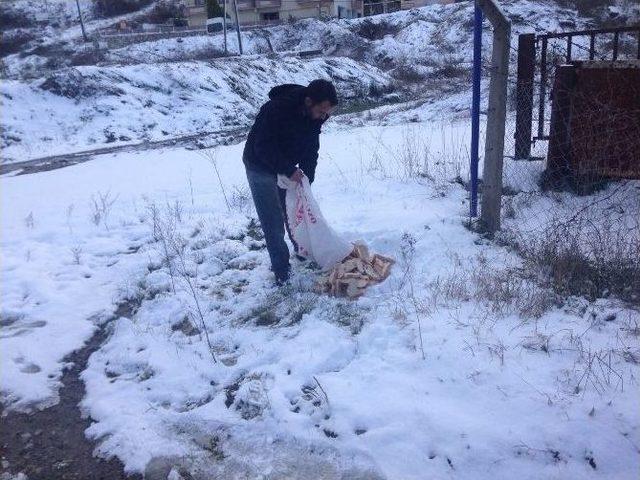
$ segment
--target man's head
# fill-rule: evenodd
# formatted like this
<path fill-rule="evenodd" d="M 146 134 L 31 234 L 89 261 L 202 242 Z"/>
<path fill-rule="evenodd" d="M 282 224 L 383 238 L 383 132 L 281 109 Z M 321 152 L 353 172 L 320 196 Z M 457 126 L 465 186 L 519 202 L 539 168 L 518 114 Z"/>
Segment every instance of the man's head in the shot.
<path fill-rule="evenodd" d="M 318 79 L 311 82 L 305 89 L 305 105 L 308 115 L 314 120 L 326 120 L 334 109 L 338 102 L 336 90 L 332 82 L 322 79 Z"/>

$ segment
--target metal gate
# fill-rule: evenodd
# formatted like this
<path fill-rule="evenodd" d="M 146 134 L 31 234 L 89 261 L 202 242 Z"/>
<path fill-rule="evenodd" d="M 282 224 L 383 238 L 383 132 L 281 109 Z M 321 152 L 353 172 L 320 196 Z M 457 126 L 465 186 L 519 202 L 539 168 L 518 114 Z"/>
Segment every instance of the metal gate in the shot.
<path fill-rule="evenodd" d="M 621 55 L 621 40 L 623 36 L 632 35 L 636 36 L 633 54 L 624 51 L 624 57 L 640 59 L 640 25 L 626 27 L 560 32 L 540 34 L 519 34 L 516 97 L 515 159 L 530 159 L 532 142 L 549 139 L 548 129 L 549 121 L 547 117 L 552 78 L 556 67 L 563 64 L 570 64 L 576 60 L 618 60 Z M 611 43 L 606 45 L 605 54 L 596 51 L 596 41 L 603 37 Z M 534 105 L 537 105 L 536 131 L 533 135 L 533 117 Z M 549 52 L 552 42 L 554 47 L 552 56 Z M 588 46 L 582 40 L 588 39 Z"/>

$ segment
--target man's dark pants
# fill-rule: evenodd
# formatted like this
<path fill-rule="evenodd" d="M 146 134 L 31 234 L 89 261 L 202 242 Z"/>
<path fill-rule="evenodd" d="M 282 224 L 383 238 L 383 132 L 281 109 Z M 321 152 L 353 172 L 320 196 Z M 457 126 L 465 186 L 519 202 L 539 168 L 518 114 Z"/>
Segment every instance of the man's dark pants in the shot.
<path fill-rule="evenodd" d="M 277 187 L 277 175 L 246 168 L 246 173 L 255 206 L 264 235 L 274 274 L 278 280 L 287 280 L 289 273 L 289 250 L 284 240 L 285 226 L 295 248 L 295 243 L 291 237 L 286 219 L 286 210 L 285 203 L 286 191 Z"/>

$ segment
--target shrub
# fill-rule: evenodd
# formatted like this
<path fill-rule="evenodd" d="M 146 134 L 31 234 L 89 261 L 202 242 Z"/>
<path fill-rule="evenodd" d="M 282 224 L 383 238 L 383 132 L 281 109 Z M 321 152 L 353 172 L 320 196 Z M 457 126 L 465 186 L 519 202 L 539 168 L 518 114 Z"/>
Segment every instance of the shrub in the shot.
<path fill-rule="evenodd" d="M 2 2 L 0 5 L 0 31 L 4 31 L 16 28 L 33 26 L 34 21 L 33 16 L 29 15 L 22 11 L 16 8 L 8 2 Z"/>
<path fill-rule="evenodd" d="M 9 32 L 4 32 L 1 34 L 0 45 L 0 58 L 20 51 L 23 46 L 33 40 L 34 40 L 35 36 L 31 31 L 20 29 Z"/>
<path fill-rule="evenodd" d="M 174 0 L 160 0 L 149 14 L 144 20 L 149 23 L 156 24 L 161 24 L 173 19 L 183 17 L 183 10 L 178 2 Z"/>
<path fill-rule="evenodd" d="M 106 95 L 113 95 L 118 96 L 124 93 L 121 89 L 114 85 L 114 82 L 88 75 L 83 75 L 75 69 L 72 68 L 51 73 L 38 87 L 57 95 L 75 99 L 94 97 Z"/>
<path fill-rule="evenodd" d="M 399 30 L 398 26 L 383 21 L 375 22 L 370 20 L 366 20 L 356 25 L 356 33 L 360 36 L 365 38 L 371 41 L 383 39 L 386 35 L 395 35 Z"/>
<path fill-rule="evenodd" d="M 605 297 L 614 296 L 631 304 L 640 305 L 640 240 L 636 232 L 622 231 L 606 223 L 598 224 L 588 220 L 554 224 L 535 237 L 519 238 L 512 242 L 525 260 L 526 268 L 538 273 L 543 282 L 561 296 L 582 296 L 590 300 Z"/>
<path fill-rule="evenodd" d="M 393 78 L 400 81 L 404 83 L 420 83 L 426 81 L 427 75 L 420 71 L 413 65 L 401 65 L 393 70 L 392 73 Z"/>
<path fill-rule="evenodd" d="M 445 59 L 446 60 L 434 69 L 434 77 L 439 78 L 451 79 L 458 78 L 470 78 L 470 68 L 465 64 L 463 59 L 450 56 Z"/>
<path fill-rule="evenodd" d="M 104 53 L 96 50 L 92 48 L 88 48 L 74 53 L 70 61 L 71 66 L 94 65 L 103 60 L 104 60 Z"/>

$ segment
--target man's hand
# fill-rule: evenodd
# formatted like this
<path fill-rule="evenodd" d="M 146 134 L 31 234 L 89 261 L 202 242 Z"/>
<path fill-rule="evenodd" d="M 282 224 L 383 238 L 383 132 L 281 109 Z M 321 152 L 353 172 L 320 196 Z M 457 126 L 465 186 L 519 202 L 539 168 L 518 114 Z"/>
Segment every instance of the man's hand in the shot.
<path fill-rule="evenodd" d="M 299 168 L 297 168 L 295 172 L 289 177 L 290 179 L 291 180 L 297 183 L 301 183 L 304 176 L 304 172 Z"/>

